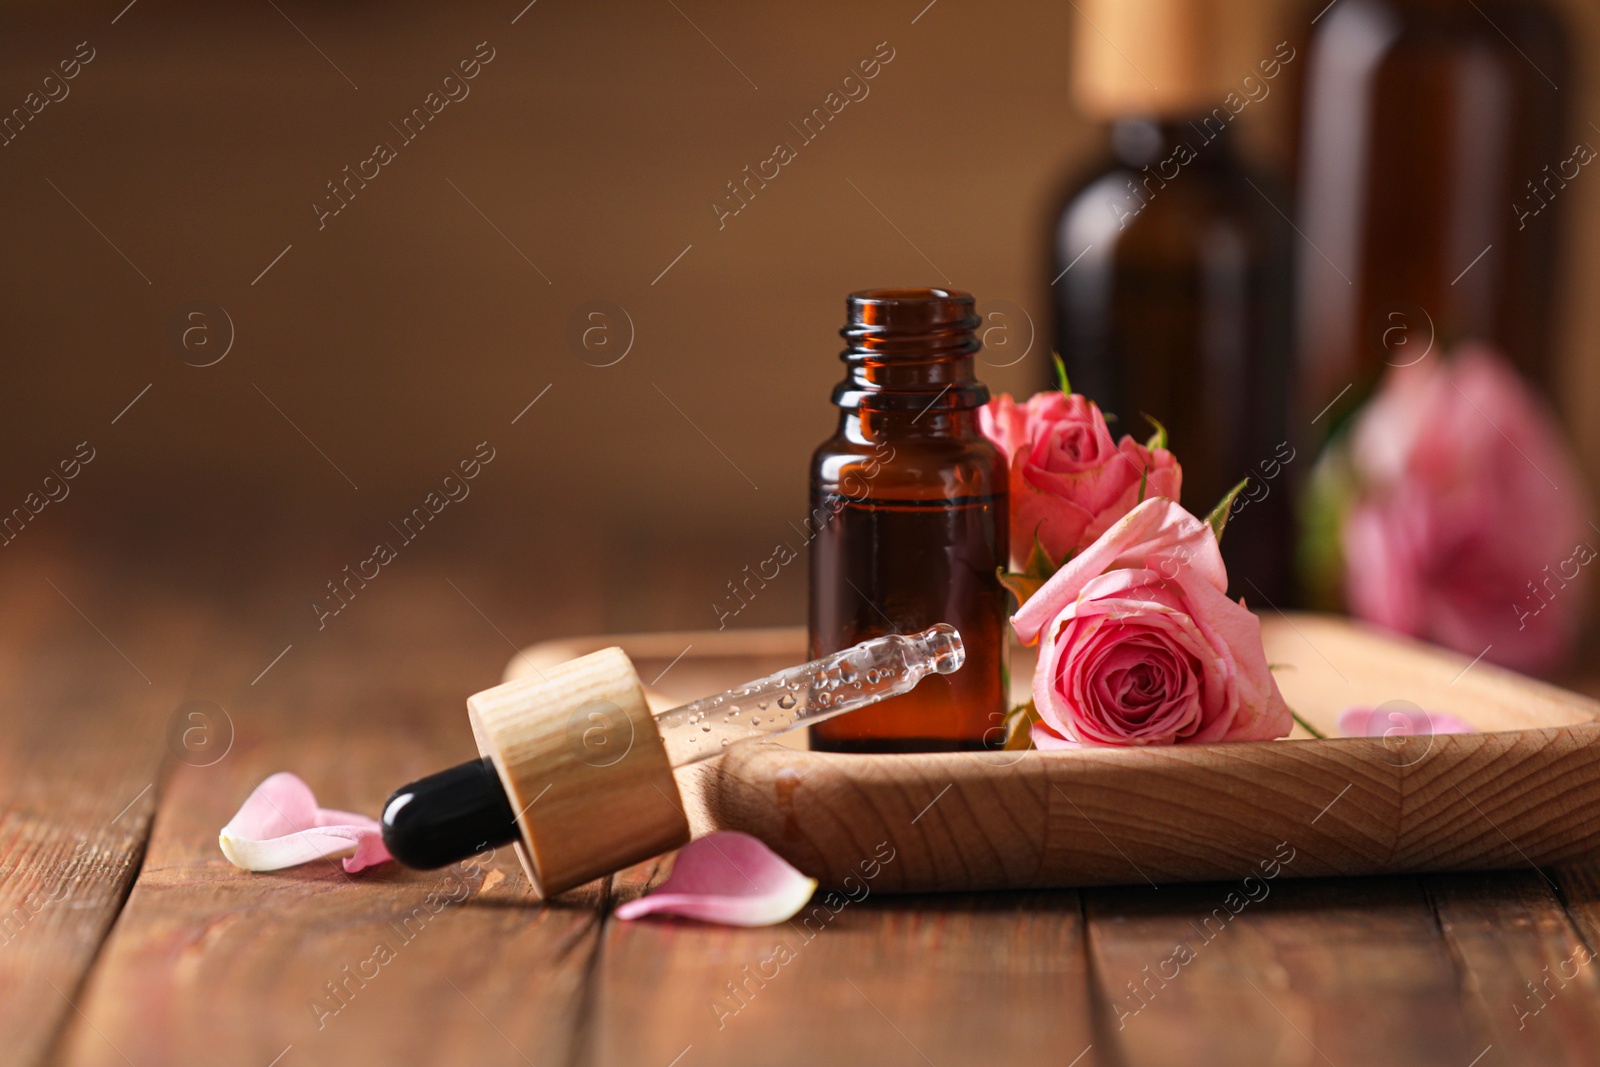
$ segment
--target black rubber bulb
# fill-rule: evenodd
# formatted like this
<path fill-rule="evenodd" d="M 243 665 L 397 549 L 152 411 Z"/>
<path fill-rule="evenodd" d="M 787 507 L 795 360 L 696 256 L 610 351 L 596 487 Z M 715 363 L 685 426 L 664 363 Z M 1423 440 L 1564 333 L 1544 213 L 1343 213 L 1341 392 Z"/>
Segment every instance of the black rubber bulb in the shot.
<path fill-rule="evenodd" d="M 383 841 L 391 854 L 400 864 L 417 869 L 433 869 L 445 866 L 489 848 L 517 840 L 516 818 L 491 760 L 474 759 L 406 785 L 391 795 L 384 807 L 381 820 Z"/>

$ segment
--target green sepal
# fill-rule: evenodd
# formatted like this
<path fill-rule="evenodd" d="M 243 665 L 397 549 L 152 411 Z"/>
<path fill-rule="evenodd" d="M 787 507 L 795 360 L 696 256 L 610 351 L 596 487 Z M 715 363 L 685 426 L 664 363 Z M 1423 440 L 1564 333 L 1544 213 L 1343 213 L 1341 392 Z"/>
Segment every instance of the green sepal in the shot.
<path fill-rule="evenodd" d="M 1326 740 L 1326 735 L 1312 725 L 1291 708 L 1290 711 L 1293 721 L 1302 727 L 1315 738 Z"/>
<path fill-rule="evenodd" d="M 1053 561 L 1042 545 L 1036 528 L 1031 549 L 1022 572 L 1010 572 L 1002 568 L 997 568 L 998 579 L 1017 599 L 1019 606 L 1025 603 L 1061 566 Z"/>
<path fill-rule="evenodd" d="M 1168 448 L 1168 432 L 1162 423 L 1147 413 L 1143 413 L 1143 417 L 1155 428 L 1155 432 L 1147 439 L 1146 447 L 1151 450 L 1164 449 Z"/>
<path fill-rule="evenodd" d="M 1058 353 L 1053 352 L 1052 356 L 1057 384 L 1062 394 L 1071 395 L 1072 391 L 1064 362 Z"/>
<path fill-rule="evenodd" d="M 1048 553 L 1043 547 L 1036 527 L 1033 540 L 1033 544 L 1025 564 L 1024 573 L 1030 576 L 1048 579 L 1059 569 L 1059 565 L 1052 561 Z"/>
<path fill-rule="evenodd" d="M 1032 700 L 1013 708 L 1005 720 L 1008 732 L 1004 750 L 1011 751 L 1023 751 L 1032 749 L 1031 725 L 1042 720 L 1034 704 Z"/>
<path fill-rule="evenodd" d="M 1022 574 L 1007 571 L 1003 568 L 996 568 L 997 577 L 1001 584 L 1016 597 L 1019 607 L 1023 604 L 1043 586 L 1045 580 Z"/>
<path fill-rule="evenodd" d="M 1212 528 L 1215 538 L 1220 544 L 1233 502 L 1245 488 L 1249 481 L 1248 476 L 1232 488 L 1206 517 L 1205 521 Z"/>

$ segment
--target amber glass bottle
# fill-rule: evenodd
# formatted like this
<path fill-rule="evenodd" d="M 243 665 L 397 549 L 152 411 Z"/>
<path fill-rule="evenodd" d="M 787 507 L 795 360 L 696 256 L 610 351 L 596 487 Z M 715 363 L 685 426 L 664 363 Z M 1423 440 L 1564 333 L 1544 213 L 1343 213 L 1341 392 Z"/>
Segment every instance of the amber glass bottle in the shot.
<path fill-rule="evenodd" d="M 1263 45 L 1246 60 L 1224 66 L 1214 58 L 1227 27 L 1219 10 L 1201 0 L 1097 0 L 1090 15 L 1117 44 L 1089 31 L 1079 35 L 1077 96 L 1081 109 L 1104 122 L 1109 157 L 1069 188 L 1049 236 L 1056 344 L 1074 387 L 1116 418 L 1111 430 L 1143 439 L 1152 431 L 1145 414 L 1162 421 L 1183 467 L 1182 503 L 1203 516 L 1240 480 L 1252 479 L 1223 544 L 1232 593 L 1261 608 L 1286 602 L 1291 581 L 1292 511 L 1283 465 L 1292 454 L 1284 416 L 1290 398 L 1292 230 L 1284 214 L 1291 202 L 1281 184 L 1247 166 L 1236 149 L 1246 110 L 1289 109 L 1289 75 L 1298 56 L 1291 44 Z"/>
<path fill-rule="evenodd" d="M 996 576 L 1006 559 L 1008 539 L 1007 467 L 1001 453 L 978 431 L 977 410 L 990 396 L 975 374 L 978 318 L 970 294 L 944 289 L 886 289 L 854 293 L 847 300 L 846 376 L 832 395 L 841 412 L 837 432 L 813 453 L 811 474 L 809 634 L 813 658 L 886 633 L 914 632 L 941 621 L 957 627 L 966 646 L 967 662 L 955 675 L 928 677 L 911 693 L 811 728 L 812 748 L 846 752 L 895 752 L 976 749 L 1001 738 L 1007 698 L 1007 595 Z"/>

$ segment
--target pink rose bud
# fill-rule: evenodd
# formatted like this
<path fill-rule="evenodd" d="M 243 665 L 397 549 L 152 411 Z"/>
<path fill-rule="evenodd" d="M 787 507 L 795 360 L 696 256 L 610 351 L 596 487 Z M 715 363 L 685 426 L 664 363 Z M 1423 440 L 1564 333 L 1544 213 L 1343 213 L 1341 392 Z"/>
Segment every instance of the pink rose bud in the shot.
<path fill-rule="evenodd" d="M 1041 646 L 1032 692 L 1042 723 L 1033 730 L 1037 748 L 1059 748 L 1071 740 L 1083 745 L 1162 745 L 1183 742 L 1266 740 L 1288 735 L 1293 719 L 1267 666 L 1258 618 L 1226 596 L 1227 576 L 1212 528 L 1170 500 L 1158 498 L 1144 501 L 1054 575 L 1013 617 L 1013 627 L 1024 642 Z"/>
<path fill-rule="evenodd" d="M 1112 436 L 1098 406 L 1081 395 L 1052 391 L 1035 395 L 1021 406 L 1004 394 L 979 411 L 981 430 L 1011 459 L 1011 553 L 1014 567 L 1021 567 L 1032 549 L 1035 535 L 1050 558 L 1057 562 L 1091 543 L 1143 499 L 1161 497 L 1178 500 L 1181 486 L 1181 468 L 1167 449 L 1150 449 L 1126 435 L 1118 442 Z"/>
<path fill-rule="evenodd" d="M 1516 669 L 1538 672 L 1555 668 L 1571 657 L 1584 607 L 1582 572 L 1595 555 L 1591 497 L 1554 419 L 1501 356 L 1484 345 L 1472 345 L 1449 360 L 1433 360 L 1392 373 L 1352 428 L 1351 461 L 1358 487 L 1342 526 L 1346 597 L 1352 613 L 1366 620 Z"/>

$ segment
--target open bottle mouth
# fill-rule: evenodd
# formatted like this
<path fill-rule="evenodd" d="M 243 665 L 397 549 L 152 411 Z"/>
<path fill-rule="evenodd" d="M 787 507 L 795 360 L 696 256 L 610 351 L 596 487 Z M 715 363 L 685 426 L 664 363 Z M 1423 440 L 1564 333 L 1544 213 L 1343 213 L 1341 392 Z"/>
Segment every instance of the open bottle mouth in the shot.
<path fill-rule="evenodd" d="M 854 321 L 873 315 L 883 318 L 902 316 L 909 325 L 919 319 L 925 323 L 947 320 L 952 314 L 972 314 L 974 299 L 971 294 L 961 290 L 933 287 L 901 287 L 863 290 L 850 294 L 847 299 Z"/>
<path fill-rule="evenodd" d="M 903 349 L 907 355 L 934 352 L 953 356 L 976 352 L 980 346 L 974 332 L 981 323 L 971 294 L 957 290 L 938 288 L 886 288 L 853 292 L 847 299 L 847 324 L 840 332 L 850 345 L 844 356 L 871 355 L 893 356 Z"/>
<path fill-rule="evenodd" d="M 835 391 L 833 401 L 841 407 L 889 410 L 924 410 L 930 403 L 943 410 L 972 409 L 988 401 L 988 391 L 977 379 L 971 358 L 982 348 L 976 332 L 981 323 L 972 294 L 955 289 L 908 287 L 856 291 L 847 298 L 847 324 L 840 332 L 848 344 L 841 356 L 849 371 Z"/>

